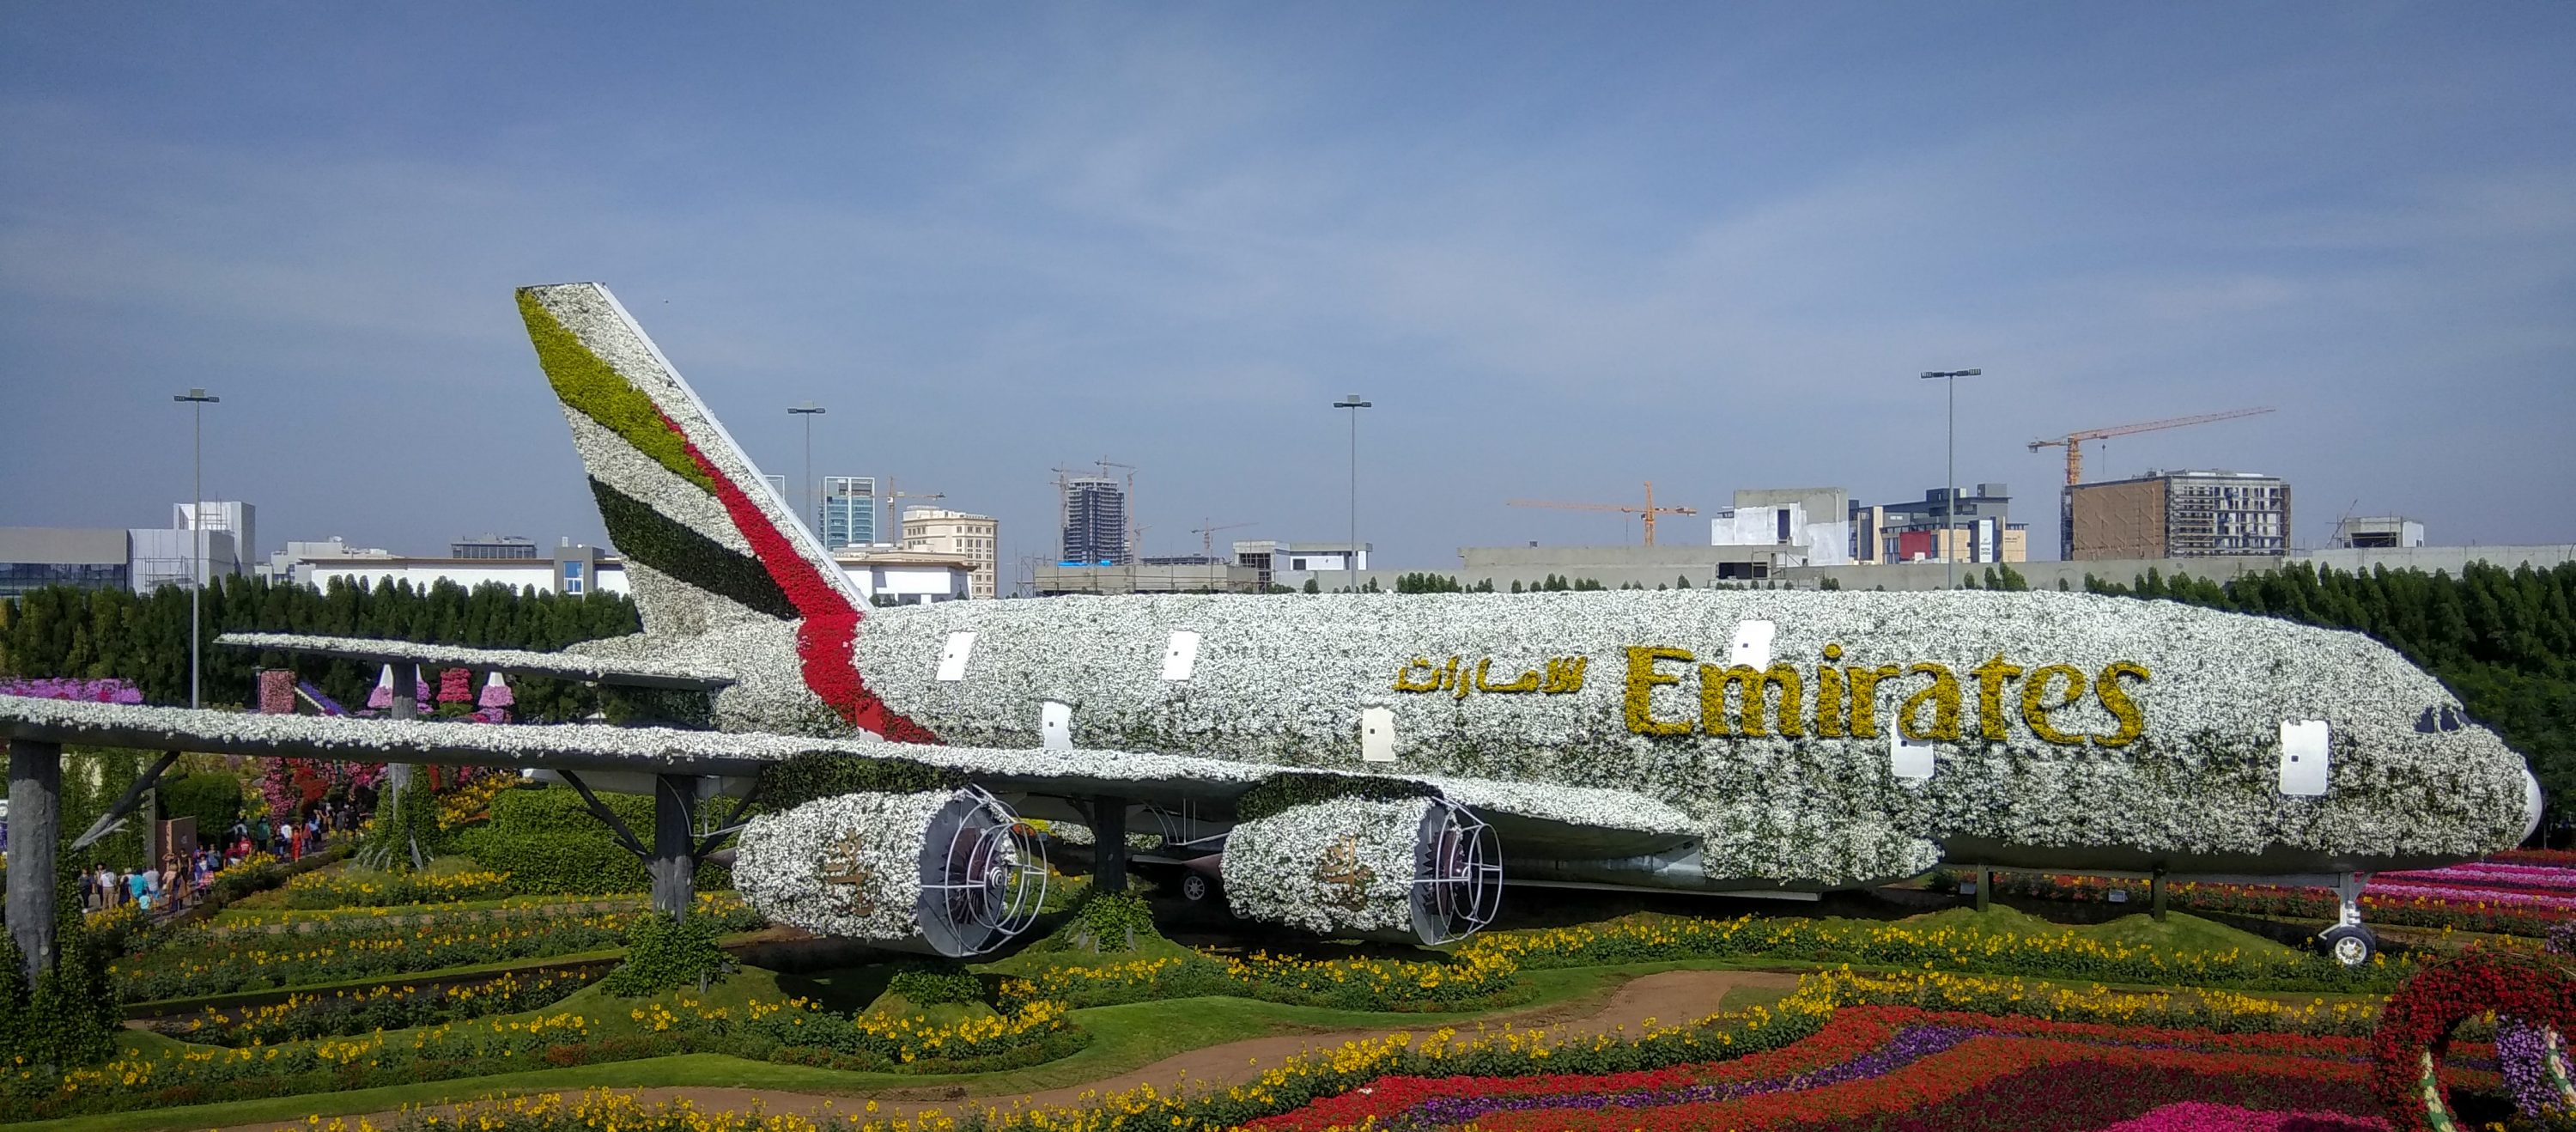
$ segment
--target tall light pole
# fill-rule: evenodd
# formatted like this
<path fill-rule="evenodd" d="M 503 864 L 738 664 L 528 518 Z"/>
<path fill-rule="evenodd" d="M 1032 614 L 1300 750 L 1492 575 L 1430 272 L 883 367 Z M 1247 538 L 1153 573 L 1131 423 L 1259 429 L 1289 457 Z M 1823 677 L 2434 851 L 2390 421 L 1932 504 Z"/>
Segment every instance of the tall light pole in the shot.
<path fill-rule="evenodd" d="M 814 416 L 823 414 L 826 410 L 809 400 L 786 410 L 792 415 L 798 415 L 804 418 L 805 430 L 804 463 L 803 474 L 809 493 L 809 505 L 812 509 L 810 521 L 813 525 L 812 530 L 820 542 L 823 528 L 818 485 L 812 474 L 811 441 L 811 430 Z"/>
<path fill-rule="evenodd" d="M 1373 403 L 1359 398 L 1359 394 L 1353 393 L 1333 404 L 1334 409 L 1350 409 L 1350 540 L 1347 548 L 1346 563 L 1350 571 L 1350 585 L 1355 594 L 1359 589 L 1358 575 L 1360 550 L 1356 534 L 1356 433 L 1357 411 L 1373 407 Z"/>
<path fill-rule="evenodd" d="M 201 592 L 206 580 L 207 554 L 202 484 L 202 413 L 205 405 L 219 402 L 219 398 L 207 394 L 203 388 L 191 388 L 186 393 L 174 396 L 174 402 L 191 404 L 194 417 L 194 449 L 192 495 L 189 506 L 190 524 L 194 547 L 192 566 L 191 605 L 190 708 L 201 707 L 201 659 L 200 626 Z"/>
<path fill-rule="evenodd" d="M 1926 371 L 1921 374 L 1922 379 L 1943 379 L 1948 390 L 1948 465 L 1943 492 L 1944 517 L 1942 541 L 1942 555 L 1945 566 L 1945 588 L 1955 588 L 1955 553 L 1949 546 L 1955 533 L 1955 378 L 1981 375 L 1981 368 L 1950 371 Z"/>

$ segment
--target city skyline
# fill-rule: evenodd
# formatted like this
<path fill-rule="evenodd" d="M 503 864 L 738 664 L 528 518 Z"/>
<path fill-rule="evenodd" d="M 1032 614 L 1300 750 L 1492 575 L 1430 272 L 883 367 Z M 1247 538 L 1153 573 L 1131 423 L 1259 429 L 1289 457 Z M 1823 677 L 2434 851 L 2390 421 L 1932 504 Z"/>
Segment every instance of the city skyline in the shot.
<path fill-rule="evenodd" d="M 2305 498 L 2294 541 L 2317 546 L 2346 510 L 2419 517 L 2438 543 L 2564 542 L 2576 524 L 2576 472 L 2559 454 L 2576 351 L 2576 165 L 2562 156 L 2572 87 L 2552 49 L 2576 24 L 2563 6 L 2501 5 L 2470 21 L 2407 8 L 2103 13 L 1875 9 L 1865 22 L 1786 12 L 1659 10 L 1612 21 L 1510 6 L 1470 33 L 1406 12 L 1024 13 L 1025 19 L 675 14 L 614 27 L 563 9 L 481 21 L 372 10 L 321 26 L 274 9 L 127 24 L 110 13 L 31 9 L 0 47 L 0 282 L 9 403 L 32 424 L 0 447 L 1 525 L 147 526 L 190 491 L 178 387 L 207 387 L 205 498 L 256 502 L 267 538 L 426 548 L 481 529 L 602 543 L 569 443 L 508 305 L 515 284 L 607 278 L 768 472 L 797 475 L 801 440 L 783 407 L 818 401 L 814 464 L 939 485 L 953 505 L 1001 520 L 1006 564 L 1052 537 L 1050 468 L 1105 450 L 1138 464 L 1142 554 L 1191 553 L 1201 515 L 1260 520 L 1245 538 L 1344 538 L 1346 392 L 1377 405 L 1359 423 L 1360 535 L 1392 565 L 1442 567 L 1461 545 L 1634 541 L 1618 516 L 1506 510 L 1507 497 L 1624 501 L 1651 478 L 1662 501 L 1713 509 L 1735 489 L 1832 484 L 1867 502 L 1912 498 L 1944 478 L 1939 394 L 1913 375 L 1960 366 L 1959 481 L 2008 483 L 2031 517 L 2050 510 L 2058 461 L 2023 444 L 2073 430 L 2266 404 L 2279 413 L 2088 449 L 2095 480 L 2169 467 L 2279 475 Z M 2033 556 L 2054 556 L 2055 533 L 2034 523 Z"/>

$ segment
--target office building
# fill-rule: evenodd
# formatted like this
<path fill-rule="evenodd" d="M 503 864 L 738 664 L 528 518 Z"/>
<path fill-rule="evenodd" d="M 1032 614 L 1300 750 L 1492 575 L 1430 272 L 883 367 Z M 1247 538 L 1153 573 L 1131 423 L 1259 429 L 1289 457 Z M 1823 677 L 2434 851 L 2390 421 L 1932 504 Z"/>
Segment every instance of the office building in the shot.
<path fill-rule="evenodd" d="M 0 600 L 57 584 L 85 589 L 135 589 L 130 531 L 123 529 L 0 527 Z"/>
<path fill-rule="evenodd" d="M 2064 557 L 2070 560 L 2139 559 L 2285 555 L 2290 548 L 2290 488 L 2277 477 L 2212 469 L 2208 471 L 2153 471 L 2125 480 L 2073 485 L 2063 489 Z"/>
<path fill-rule="evenodd" d="M 1065 566 L 1111 566 L 1128 564 L 1133 561 L 1128 535 L 1129 518 L 1126 493 L 1117 479 L 1097 476 L 1081 476 L 1064 481 L 1059 564 Z"/>
<path fill-rule="evenodd" d="M 907 508 L 902 515 L 903 549 L 965 558 L 973 564 L 968 595 L 979 600 L 996 596 L 998 523 L 993 517 L 929 507 Z"/>
<path fill-rule="evenodd" d="M 523 537 L 486 534 L 453 541 L 450 545 L 450 557 L 458 559 L 534 559 L 538 557 L 538 548 L 534 542 Z"/>
<path fill-rule="evenodd" d="M 68 585 L 83 588 L 125 588 L 145 594 L 160 586 L 192 584 L 201 568 L 208 580 L 245 573 L 243 548 L 254 535 L 255 506 L 239 500 L 173 504 L 171 528 L 0 528 L 0 598 L 51 585 Z M 197 529 L 196 518 L 205 516 L 203 530 Z"/>
<path fill-rule="evenodd" d="M 1849 562 L 1853 540 L 1848 496 L 1842 488 L 1742 489 L 1733 494 L 1733 506 L 1714 511 L 1711 518 L 1711 546 L 1769 546 L 1789 551 L 1777 557 L 1776 566 L 1839 565 Z"/>
<path fill-rule="evenodd" d="M 827 548 L 874 545 L 877 541 L 876 485 L 873 477 L 851 476 L 828 476 L 823 479 L 820 522 L 815 530 Z"/>
<path fill-rule="evenodd" d="M 2345 518 L 2338 521 L 2335 533 L 2328 545 L 2333 548 L 2354 549 L 2394 549 L 2419 548 L 2426 545 L 2425 528 L 2421 523 L 2395 516 Z"/>
<path fill-rule="evenodd" d="M 395 557 L 390 551 L 380 548 L 351 547 L 341 536 L 335 535 L 324 541 L 287 541 L 281 550 L 272 552 L 264 563 L 254 565 L 252 571 L 254 575 L 276 581 L 294 581 L 296 565 L 312 562 L 352 559 L 387 559 Z"/>
<path fill-rule="evenodd" d="M 1849 504 L 1849 561 L 1858 564 L 1882 564 L 1914 561 L 1984 563 L 2027 561 L 2027 525 L 2009 520 L 2009 487 L 2001 483 L 1979 483 L 1973 493 L 1954 486 L 1927 490 L 1922 499 L 1880 505 Z"/>
<path fill-rule="evenodd" d="M 1255 569 L 1259 589 L 1268 589 L 1276 575 L 1316 572 L 1346 573 L 1354 569 L 1367 570 L 1372 545 L 1364 542 L 1356 546 L 1346 541 L 1316 542 L 1287 542 L 1272 540 L 1245 540 L 1232 543 L 1234 564 Z"/>

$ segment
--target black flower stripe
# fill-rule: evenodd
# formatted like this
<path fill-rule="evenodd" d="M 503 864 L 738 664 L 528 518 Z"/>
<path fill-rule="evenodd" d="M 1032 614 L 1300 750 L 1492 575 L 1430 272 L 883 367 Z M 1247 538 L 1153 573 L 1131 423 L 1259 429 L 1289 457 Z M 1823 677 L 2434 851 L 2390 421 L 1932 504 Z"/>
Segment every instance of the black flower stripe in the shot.
<path fill-rule="evenodd" d="M 784 592 L 755 558 L 733 551 L 594 477 L 589 481 L 612 543 L 622 554 L 677 580 L 733 600 L 753 610 L 783 620 L 795 620 L 800 615 Z"/>

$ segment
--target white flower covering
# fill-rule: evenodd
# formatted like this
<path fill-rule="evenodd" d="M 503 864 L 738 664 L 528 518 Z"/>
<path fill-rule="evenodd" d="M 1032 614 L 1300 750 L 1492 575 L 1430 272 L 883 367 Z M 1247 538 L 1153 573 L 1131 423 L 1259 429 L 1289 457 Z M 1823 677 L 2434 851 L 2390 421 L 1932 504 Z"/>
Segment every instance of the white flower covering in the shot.
<path fill-rule="evenodd" d="M 1685 816 L 1711 877 L 1846 882 L 1910 875 L 1931 862 L 1941 839 L 1966 835 L 2030 846 L 2115 846 L 2155 852 L 2253 854 L 2277 845 L 2314 853 L 2474 855 L 2512 843 L 2522 824 L 2523 761 L 2483 728 L 2419 734 L 2413 725 L 2425 706 L 2458 703 L 2435 679 L 2364 636 L 2166 603 L 2055 593 L 1899 594 L 1700 590 L 1516 595 L 1176 596 L 965 602 L 873 612 L 856 649 L 869 684 L 893 707 L 956 743 L 1034 746 L 1042 700 L 1073 704 L 1074 741 L 1131 750 L 1189 751 L 1262 764 L 1525 782 L 1534 793 L 1592 786 L 1611 798 L 1647 794 Z M 1839 643 L 1845 665 L 1944 663 L 1962 682 L 1965 740 L 1937 745 L 1938 773 L 1926 783 L 1894 779 L 1886 740 L 1636 735 L 1623 722 L 1627 646 L 1676 646 L 1723 665 L 1741 621 L 1774 622 L 1772 657 L 1805 673 L 1811 719 L 1823 647 Z M 2068 663 L 2092 677 L 2114 661 L 2144 665 L 2152 679 L 2125 685 L 2145 715 L 2145 735 L 2125 748 L 2044 743 L 2021 723 L 2018 683 L 2006 687 L 2007 739 L 1976 739 L 1978 686 L 1968 671 L 2000 653 L 2024 668 Z M 1493 657 L 1497 680 L 1562 656 L 1588 658 L 1583 689 L 1568 695 L 1410 694 L 1392 690 L 1399 668 L 1417 655 L 1437 663 Z M 2278 725 L 2312 718 L 2333 726 L 2332 790 L 2317 799 L 2277 791 Z M 1361 762 L 1357 721 L 1372 706 L 1394 712 L 1396 763 Z M 1698 706 L 1690 665 L 1666 664 L 1683 681 L 1652 693 L 1657 718 L 1696 718 Z M 1175 628 L 1202 634 L 1192 680 L 1160 680 L 1160 659 Z M 2051 716 L 2067 732 L 2106 736 L 2116 724 L 2090 696 Z M 978 633 L 964 681 L 934 680 L 942 643 L 961 629 Z M 1882 686 L 1875 714 L 1889 729 L 1913 677 Z"/>
<path fill-rule="evenodd" d="M 924 836 L 934 816 L 956 796 L 953 790 L 911 793 L 863 793 L 820 799 L 783 813 L 753 818 L 741 834 L 733 874 L 736 889 L 752 909 L 773 921 L 832 936 L 881 941 L 902 941 L 917 934 Z"/>
<path fill-rule="evenodd" d="M 1411 903 L 1420 825 L 1435 803 L 1421 798 L 1390 801 L 1342 798 L 1292 807 L 1277 814 L 1240 823 L 1229 834 L 1220 868 L 1229 905 L 1244 917 L 1282 923 L 1327 935 L 1411 932 Z"/>

